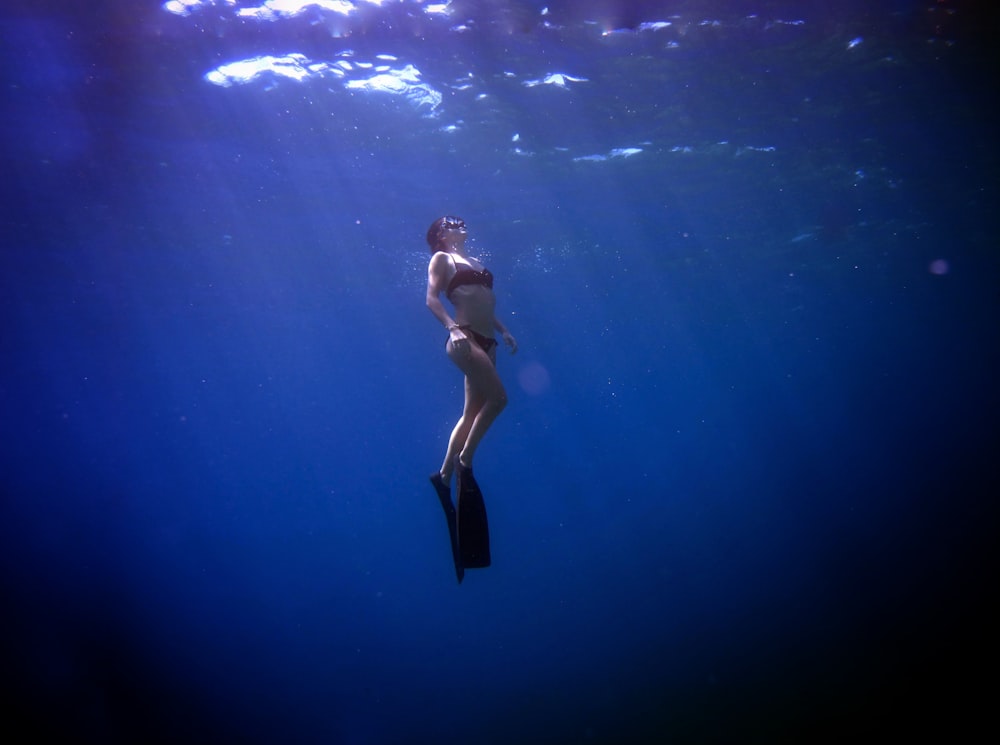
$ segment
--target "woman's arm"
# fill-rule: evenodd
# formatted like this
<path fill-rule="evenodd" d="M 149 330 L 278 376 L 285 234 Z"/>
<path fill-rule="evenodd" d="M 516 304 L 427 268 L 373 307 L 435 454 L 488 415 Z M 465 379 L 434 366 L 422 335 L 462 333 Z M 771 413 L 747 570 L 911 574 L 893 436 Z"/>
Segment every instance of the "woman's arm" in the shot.
<path fill-rule="evenodd" d="M 449 315 L 440 299 L 440 295 L 447 287 L 449 264 L 447 253 L 439 252 L 433 255 L 428 266 L 428 280 L 426 294 L 426 304 L 434 316 L 448 329 L 456 325 L 454 321 Z"/>
<path fill-rule="evenodd" d="M 467 337 L 450 316 L 440 299 L 440 295 L 447 287 L 451 267 L 451 263 L 447 253 L 439 252 L 433 255 L 428 267 L 428 281 L 426 293 L 426 305 L 432 313 L 442 324 L 449 331 L 452 341 L 456 342 Z"/>

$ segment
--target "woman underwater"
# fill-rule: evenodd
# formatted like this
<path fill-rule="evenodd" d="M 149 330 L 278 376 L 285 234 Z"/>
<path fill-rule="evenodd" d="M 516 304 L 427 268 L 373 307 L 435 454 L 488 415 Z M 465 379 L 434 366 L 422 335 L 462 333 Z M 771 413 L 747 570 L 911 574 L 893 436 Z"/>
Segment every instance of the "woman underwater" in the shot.
<path fill-rule="evenodd" d="M 498 331 L 512 354 L 518 350 L 516 340 L 495 315 L 496 298 L 493 292 L 493 275 L 481 262 L 467 255 L 465 248 L 467 233 L 465 222 L 461 218 L 446 216 L 434 221 L 426 234 L 432 255 L 428 267 L 426 305 L 450 334 L 445 348 L 449 358 L 465 375 L 465 398 L 463 411 L 451 434 L 441 469 L 430 477 L 448 517 L 458 580 L 462 581 L 465 568 L 489 566 L 490 561 L 485 509 L 480 492 L 472 474 L 473 459 L 480 441 L 507 403 L 506 393 L 496 369 L 496 341 L 493 334 Z M 452 503 L 449 485 L 453 471 L 456 475 L 458 498 L 458 515 Z M 450 317 L 440 297 L 443 292 L 454 308 L 454 319 Z"/>

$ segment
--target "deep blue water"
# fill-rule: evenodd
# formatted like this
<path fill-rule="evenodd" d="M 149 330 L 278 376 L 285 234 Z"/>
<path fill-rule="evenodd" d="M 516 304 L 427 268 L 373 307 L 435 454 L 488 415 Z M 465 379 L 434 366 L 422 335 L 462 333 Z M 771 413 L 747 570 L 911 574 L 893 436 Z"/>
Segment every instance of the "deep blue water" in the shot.
<path fill-rule="evenodd" d="M 985 720 L 995 667 L 998 304 L 995 14 L 971 2 L 452 2 L 446 14 L 415 0 L 361 6 L 347 16 L 321 2 L 294 16 L 239 16 L 260 2 L 7 3 L 2 15 L 4 170 L 0 286 L 0 535 L 6 723 L 72 742 L 493 743 L 826 742 L 935 732 L 955 740 Z M 444 213 L 467 219 L 473 248 L 496 274 L 499 311 L 522 348 L 498 362 L 511 402 L 480 448 L 475 467 L 488 504 L 495 564 L 455 584 L 444 519 L 426 476 L 438 466 L 462 400 L 461 377 L 444 356 L 444 332 L 424 307 L 427 225 Z M 238 81 L 226 65 L 254 59 L 266 70 Z"/>

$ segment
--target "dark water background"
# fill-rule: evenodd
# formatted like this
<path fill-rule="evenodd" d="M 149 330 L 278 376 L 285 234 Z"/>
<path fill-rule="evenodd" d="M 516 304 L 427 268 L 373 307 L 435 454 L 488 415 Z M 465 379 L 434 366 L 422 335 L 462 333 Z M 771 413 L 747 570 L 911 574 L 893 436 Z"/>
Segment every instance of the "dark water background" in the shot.
<path fill-rule="evenodd" d="M 451 22 L 431 21 L 417 2 L 366 8 L 344 23 L 317 9 L 292 19 L 249 24 L 224 3 L 180 17 L 153 3 L 5 3 L 2 25 L 4 167 L 0 304 L 0 579 L 3 597 L 4 726 L 71 742 L 458 743 L 828 742 L 931 732 L 958 739 L 986 720 L 995 668 L 997 329 L 995 15 L 978 2 L 896 3 L 567 3 L 454 3 Z M 461 379 L 443 354 L 444 334 L 423 306 L 427 224 L 445 212 L 467 218 L 474 248 L 496 273 L 499 308 L 522 350 L 499 361 L 511 402 L 480 450 L 476 469 L 489 506 L 495 565 L 454 584 L 444 521 L 426 477 L 438 465 L 461 400 Z M 326 61 L 350 47 L 359 57 L 390 53 L 414 65 L 445 98 L 434 113 L 388 94 L 266 76 L 245 85 L 212 86 L 203 75 L 227 61 L 296 51 Z M 522 84 L 554 72 L 588 79 L 564 87 Z"/>

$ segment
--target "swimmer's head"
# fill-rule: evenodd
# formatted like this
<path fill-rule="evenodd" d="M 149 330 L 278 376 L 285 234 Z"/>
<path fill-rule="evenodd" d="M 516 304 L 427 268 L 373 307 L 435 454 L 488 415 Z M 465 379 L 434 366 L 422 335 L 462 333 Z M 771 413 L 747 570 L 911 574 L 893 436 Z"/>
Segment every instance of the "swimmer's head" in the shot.
<path fill-rule="evenodd" d="M 444 250 L 447 248 L 444 244 L 443 240 L 446 234 L 450 231 L 458 231 L 463 234 L 467 233 L 465 221 L 462 218 L 453 216 L 444 216 L 435 221 L 428 229 L 426 239 L 432 253 Z"/>

